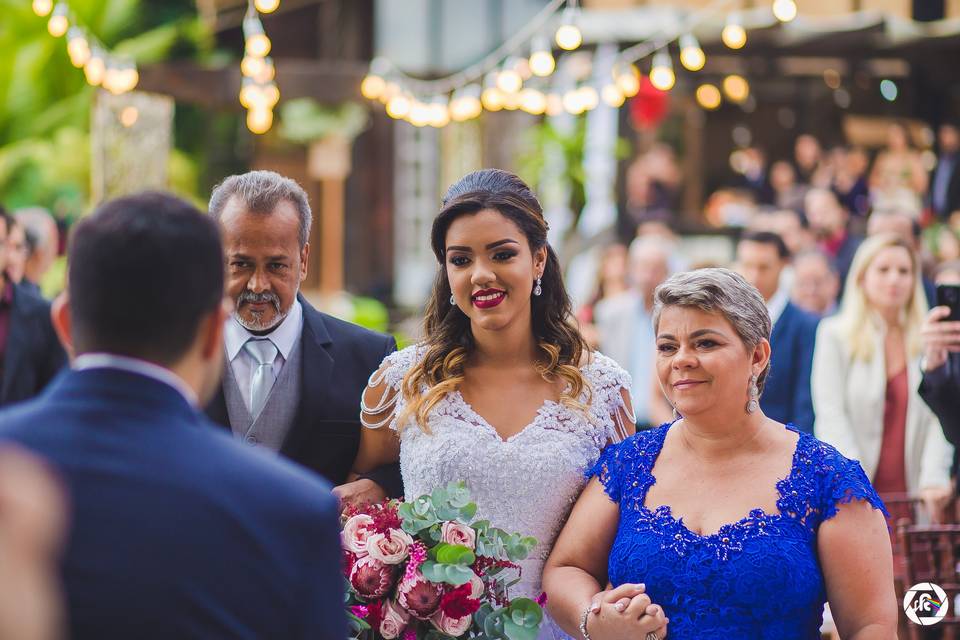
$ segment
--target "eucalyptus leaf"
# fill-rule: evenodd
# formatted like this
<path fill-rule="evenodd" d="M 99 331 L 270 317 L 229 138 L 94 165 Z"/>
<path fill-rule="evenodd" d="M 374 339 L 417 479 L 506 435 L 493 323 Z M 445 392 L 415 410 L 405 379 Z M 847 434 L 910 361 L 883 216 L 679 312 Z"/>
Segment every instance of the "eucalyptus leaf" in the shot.
<path fill-rule="evenodd" d="M 518 625 L 510 618 L 503 618 L 503 628 L 504 636 L 509 640 L 536 640 L 538 633 L 538 627 L 529 627 Z"/>
<path fill-rule="evenodd" d="M 472 550 L 465 546 L 461 545 L 440 544 L 436 553 L 436 558 L 438 562 L 446 564 L 467 565 L 471 565 L 477 559 Z"/>

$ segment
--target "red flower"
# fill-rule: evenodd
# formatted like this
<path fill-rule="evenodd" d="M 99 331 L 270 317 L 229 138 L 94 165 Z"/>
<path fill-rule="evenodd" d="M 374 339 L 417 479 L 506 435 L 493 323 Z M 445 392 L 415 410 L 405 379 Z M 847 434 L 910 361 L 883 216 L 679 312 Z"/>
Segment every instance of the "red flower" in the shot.
<path fill-rule="evenodd" d="M 422 620 L 426 620 L 438 609 L 441 598 L 441 586 L 428 581 L 418 572 L 413 579 L 405 579 L 401 581 L 398 590 L 398 603 L 415 617 Z"/>
<path fill-rule="evenodd" d="M 471 615 L 479 609 L 481 605 L 480 600 L 471 598 L 472 588 L 471 584 L 467 583 L 449 591 L 442 596 L 440 604 L 440 608 L 447 617 L 454 618 L 460 618 Z"/>
<path fill-rule="evenodd" d="M 365 618 L 365 621 L 370 625 L 372 629 L 379 629 L 383 619 L 383 601 L 378 600 L 369 603 L 367 606 L 368 614 Z"/>
<path fill-rule="evenodd" d="M 352 568 L 349 577 L 351 585 L 360 597 L 367 599 L 382 598 L 394 584 L 394 566 L 384 564 L 367 556 L 357 559 Z"/>

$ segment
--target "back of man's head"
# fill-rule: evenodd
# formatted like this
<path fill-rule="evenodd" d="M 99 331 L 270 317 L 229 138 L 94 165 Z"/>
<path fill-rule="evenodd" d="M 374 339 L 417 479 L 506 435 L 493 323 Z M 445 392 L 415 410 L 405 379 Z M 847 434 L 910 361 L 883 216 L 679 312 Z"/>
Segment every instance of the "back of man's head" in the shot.
<path fill-rule="evenodd" d="M 75 353 L 104 352 L 138 358 L 168 366 L 178 362 L 187 352 L 195 340 L 201 320 L 221 304 L 224 294 L 224 272 L 222 248 L 218 226 L 211 218 L 180 198 L 161 193 L 149 192 L 108 201 L 75 226 L 70 240 L 68 287 Z"/>

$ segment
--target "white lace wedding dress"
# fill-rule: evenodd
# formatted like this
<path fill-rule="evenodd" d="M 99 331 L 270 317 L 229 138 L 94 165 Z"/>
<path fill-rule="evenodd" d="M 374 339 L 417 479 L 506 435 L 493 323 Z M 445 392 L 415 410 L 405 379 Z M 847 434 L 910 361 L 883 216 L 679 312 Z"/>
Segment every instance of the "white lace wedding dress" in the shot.
<path fill-rule="evenodd" d="M 623 428 L 615 419 L 625 410 L 622 391 L 629 391 L 630 376 L 610 359 L 596 352 L 581 370 L 592 390 L 588 416 L 550 400 L 543 403 L 532 423 L 505 441 L 464 399 L 459 391 L 448 394 L 428 415 L 429 435 L 412 423 L 400 431 L 400 463 L 406 499 L 416 498 L 452 481 L 465 481 L 478 508 L 477 519 L 486 519 L 498 528 L 535 537 L 540 543 L 521 565 L 521 581 L 511 589 L 511 597 L 525 596 L 535 599 L 541 594 L 542 569 L 556 539 L 586 481 L 583 473 L 597 460 L 604 445 L 622 438 Z M 400 389 L 403 377 L 423 353 L 423 348 L 415 345 L 389 355 L 379 373 L 370 380 L 373 388 L 385 380 L 391 391 L 397 391 L 392 420 L 381 423 L 397 430 L 396 418 L 405 407 Z M 568 638 L 548 617 L 541 629 L 540 639 Z M 586 391 L 579 400 L 587 402 Z"/>

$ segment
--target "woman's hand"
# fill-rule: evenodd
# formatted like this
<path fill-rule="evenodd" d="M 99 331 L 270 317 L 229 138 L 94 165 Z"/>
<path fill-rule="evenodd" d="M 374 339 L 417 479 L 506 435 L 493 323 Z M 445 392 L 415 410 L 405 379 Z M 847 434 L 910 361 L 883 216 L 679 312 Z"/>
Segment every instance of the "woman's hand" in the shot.
<path fill-rule="evenodd" d="M 625 584 L 613 589 L 608 589 L 595 595 L 593 599 L 593 606 L 587 620 L 587 630 L 591 640 L 612 640 L 644 638 L 653 633 L 661 640 L 667 637 L 667 625 L 669 621 L 661 607 L 653 603 L 646 593 L 644 585 Z"/>
<path fill-rule="evenodd" d="M 960 352 L 960 322 L 943 321 L 950 315 L 950 308 L 945 306 L 938 306 L 930 310 L 921 326 L 921 334 L 924 352 L 923 366 L 925 372 L 930 372 L 944 365 L 950 352 Z"/>
<path fill-rule="evenodd" d="M 949 505 L 954 494 L 954 489 L 950 486 L 937 486 L 935 487 L 926 487 L 920 490 L 920 498 L 928 512 L 932 523 L 937 524 L 943 522 L 944 511 Z"/>

